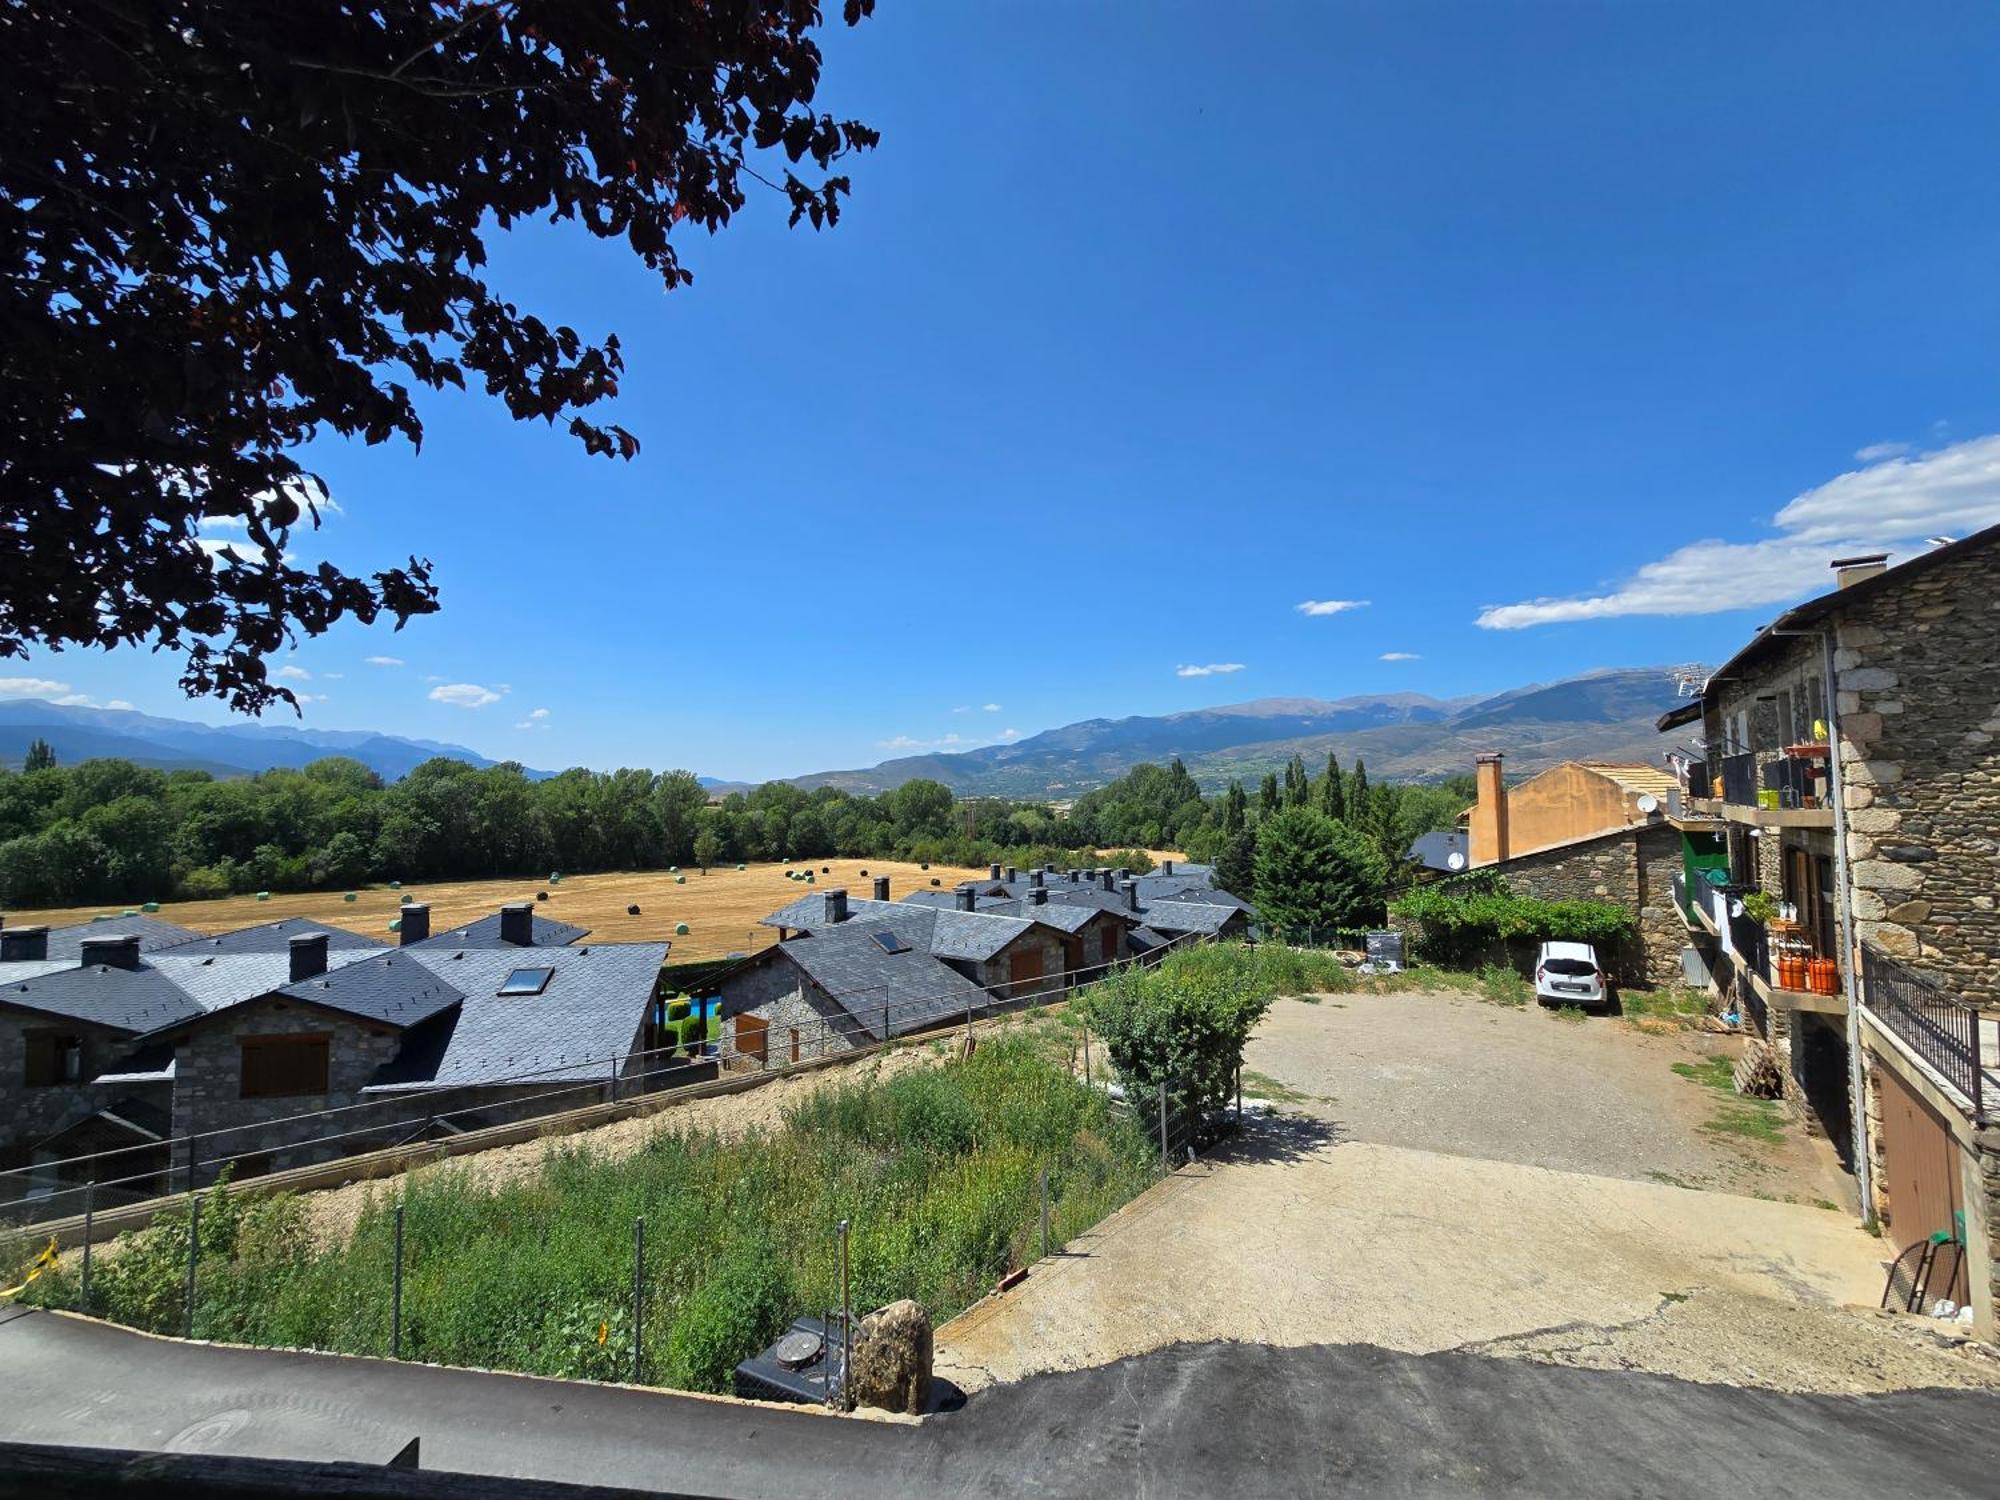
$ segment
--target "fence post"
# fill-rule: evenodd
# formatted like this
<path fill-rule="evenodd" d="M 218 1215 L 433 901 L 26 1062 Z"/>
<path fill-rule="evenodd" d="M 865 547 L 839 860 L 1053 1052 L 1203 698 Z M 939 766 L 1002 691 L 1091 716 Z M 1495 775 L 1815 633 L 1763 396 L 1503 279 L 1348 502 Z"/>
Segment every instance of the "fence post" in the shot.
<path fill-rule="evenodd" d="M 80 1310 L 88 1315 L 90 1308 L 93 1251 L 94 1179 L 85 1183 L 85 1197 L 82 1260 L 80 1276 Z"/>
<path fill-rule="evenodd" d="M 401 1359 L 401 1343 L 403 1278 L 404 1205 L 400 1202 L 394 1207 L 393 1224 L 394 1263 L 392 1277 L 392 1358 Z"/>
<path fill-rule="evenodd" d="M 890 1027 L 890 1004 L 885 1000 L 883 1007 L 883 1018 L 882 1037 L 883 1045 L 887 1045 L 891 1038 Z"/>
<path fill-rule="evenodd" d="M 1167 1088 L 1164 1078 L 1159 1085 L 1158 1101 L 1161 1162 L 1162 1174 L 1166 1175 L 1170 1170 L 1168 1153 L 1167 1116 Z"/>
<path fill-rule="evenodd" d="M 609 1061 L 609 1071 L 608 1096 L 609 1102 L 616 1102 L 617 1098 L 618 1078 L 618 1060 L 614 1055 Z"/>
<path fill-rule="evenodd" d="M 1243 1118 L 1242 1085 L 1242 1067 L 1240 1059 L 1235 1068 L 1236 1120 L 1236 1124 L 1239 1131 L 1241 1127 Z"/>
<path fill-rule="evenodd" d="M 643 1331 L 645 1236 L 645 1222 L 643 1216 L 635 1216 L 633 1302 L 633 1347 L 632 1380 L 635 1385 L 641 1383 Z"/>
<path fill-rule="evenodd" d="M 1083 1030 L 1083 1050 L 1085 1082 L 1088 1087 L 1091 1080 L 1091 1072 L 1089 1042 L 1089 1029 L 1086 1021 Z"/>
<path fill-rule="evenodd" d="M 192 1339 L 194 1319 L 196 1291 L 196 1272 L 199 1243 L 199 1196 L 191 1191 L 189 1197 L 190 1246 L 186 1277 L 184 1316 L 184 1337 Z"/>
<path fill-rule="evenodd" d="M 1043 1166 L 1040 1173 L 1040 1212 L 1041 1256 L 1046 1259 L 1050 1252 L 1050 1213 L 1047 1166 Z"/>
<path fill-rule="evenodd" d="M 849 1374 L 851 1362 L 852 1334 L 849 1243 L 850 1237 L 850 1221 L 845 1218 L 839 1222 L 840 1253 L 842 1353 L 840 1375 L 840 1404 L 842 1409 L 851 1411 L 853 1407 Z"/>

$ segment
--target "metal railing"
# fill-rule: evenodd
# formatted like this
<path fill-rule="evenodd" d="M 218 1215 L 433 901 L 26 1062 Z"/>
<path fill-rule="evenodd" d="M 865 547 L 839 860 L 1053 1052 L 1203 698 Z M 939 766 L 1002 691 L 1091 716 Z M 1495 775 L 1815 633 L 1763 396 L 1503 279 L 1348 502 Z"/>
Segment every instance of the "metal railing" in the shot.
<path fill-rule="evenodd" d="M 1742 910 L 1738 900 L 1732 898 L 1728 904 L 1729 915 L 1728 924 L 1730 945 L 1741 966 L 1765 979 L 1767 985 L 1771 982 L 1768 932 L 1764 924 Z"/>
<path fill-rule="evenodd" d="M 1864 1007 L 1887 1029 L 1908 1046 L 1969 1103 L 1974 1122 L 1985 1122 L 1985 1085 L 1979 1050 L 1979 1011 L 1958 998 L 1937 981 L 1864 944 L 1861 949 Z"/>
<path fill-rule="evenodd" d="M 1743 806 L 1757 806 L 1758 774 L 1757 759 L 1753 752 L 1722 756 L 1719 763 L 1719 773 L 1723 786 L 1722 800 L 1725 804 Z"/>

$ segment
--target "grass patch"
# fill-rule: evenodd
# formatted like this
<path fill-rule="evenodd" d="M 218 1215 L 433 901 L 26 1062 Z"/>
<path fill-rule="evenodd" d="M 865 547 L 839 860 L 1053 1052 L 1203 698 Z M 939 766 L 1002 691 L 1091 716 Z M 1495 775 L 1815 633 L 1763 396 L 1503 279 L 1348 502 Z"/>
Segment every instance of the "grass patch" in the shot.
<path fill-rule="evenodd" d="M 644 1215 L 647 1245 L 642 1380 L 687 1389 L 726 1390 L 734 1363 L 764 1346 L 792 1317 L 838 1304 L 837 1221 L 852 1221 L 853 1304 L 861 1310 L 913 1296 L 941 1321 L 966 1307 L 1006 1271 L 1039 1255 L 1039 1174 L 1048 1171 L 1055 1244 L 1081 1233 L 1153 1181 L 1157 1155 L 1139 1124 L 1069 1076 L 1047 1034 L 987 1039 L 970 1060 L 826 1089 L 789 1108 L 781 1128 L 730 1142 L 708 1133 L 663 1131 L 632 1157 L 602 1161 L 584 1140 L 552 1143 L 536 1172 L 498 1184 L 449 1167 L 405 1180 L 404 1353 L 408 1359 L 566 1377 L 631 1379 L 633 1218 Z M 389 1350 L 392 1196 L 372 1200 L 349 1237 L 333 1246 L 313 1242 L 302 1202 L 289 1194 L 260 1199 L 222 1187 L 202 1199 L 197 1338 L 380 1355 Z M 138 1328 L 180 1331 L 189 1224 L 184 1209 L 171 1211 L 99 1260 L 93 1310 Z M 75 1307 L 75 1269 L 66 1266 L 34 1284 L 35 1302 Z"/>
<path fill-rule="evenodd" d="M 1665 1021 L 1686 1025 L 1709 1013 L 1713 1002 L 1705 993 L 1683 987 L 1648 990 L 1619 989 L 1617 998 L 1621 1016 L 1629 1022 Z"/>
<path fill-rule="evenodd" d="M 1573 1024 L 1580 1024 L 1586 1019 L 1584 1011 L 1581 1007 L 1573 1005 L 1563 1005 L 1554 1009 L 1552 1013 L 1554 1019 Z"/>
<path fill-rule="evenodd" d="M 1245 1097 L 1254 1097 L 1277 1103 L 1298 1104 L 1323 1102 L 1322 1097 L 1299 1091 L 1268 1075 L 1258 1072 L 1246 1070 L 1243 1075 L 1243 1088 Z"/>
<path fill-rule="evenodd" d="M 1709 1055 L 1696 1062 L 1680 1062 L 1670 1065 L 1676 1074 L 1726 1096 L 1716 1101 L 1714 1112 L 1700 1128 L 1712 1134 L 1754 1144 L 1775 1144 L 1784 1140 L 1784 1115 L 1778 1102 L 1738 1095 L 1734 1087 L 1734 1064 L 1727 1056 Z"/>

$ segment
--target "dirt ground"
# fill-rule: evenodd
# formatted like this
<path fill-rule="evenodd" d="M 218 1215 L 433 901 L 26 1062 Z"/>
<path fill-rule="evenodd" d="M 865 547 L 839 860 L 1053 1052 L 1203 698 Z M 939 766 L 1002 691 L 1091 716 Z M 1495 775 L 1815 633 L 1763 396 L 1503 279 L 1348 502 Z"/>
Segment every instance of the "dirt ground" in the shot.
<path fill-rule="evenodd" d="M 1280 1001 L 1251 1045 L 1249 1067 L 1274 1083 L 1280 1113 L 1173 1176 L 1033 1270 L 1018 1288 L 982 1302 L 936 1332 L 937 1371 L 968 1390 L 1049 1370 L 1089 1368 L 1177 1343 L 1224 1339 L 1291 1347 L 1362 1342 L 1413 1354 L 1450 1350 L 1785 1390 L 1862 1392 L 1933 1386 L 2000 1387 L 2000 1363 L 1943 1324 L 1877 1315 L 1884 1246 L 1824 1198 L 1832 1168 L 1817 1144 L 1708 1129 L 1725 1105 L 1715 1090 L 1671 1071 L 1675 1061 L 1695 1066 L 1720 1038 L 1650 1036 L 1615 1020 L 1572 1021 L 1444 993 Z"/>
<path fill-rule="evenodd" d="M 988 870 L 872 860 L 827 860 L 813 866 L 814 886 L 786 878 L 785 869 L 806 869 L 806 865 L 755 864 L 740 872 L 733 865 L 713 867 L 705 877 L 697 868 L 684 868 L 685 884 L 676 884 L 673 872 L 654 871 L 565 876 L 560 883 L 523 879 L 405 885 L 400 892 L 381 886 L 357 889 L 355 903 L 345 902 L 343 892 L 275 893 L 265 902 L 245 895 L 204 901 L 162 903 L 158 917 L 203 932 L 218 932 L 286 917 L 304 917 L 383 938 L 405 895 L 430 905 L 433 932 L 489 914 L 506 902 L 549 896 L 536 907 L 542 914 L 589 929 L 597 942 L 672 941 L 674 960 L 707 960 L 767 946 L 776 934 L 756 921 L 807 891 L 844 887 L 856 898 L 869 896 L 872 876 L 889 875 L 893 900 L 937 881 L 945 889 L 964 879 L 986 877 Z M 9 925 L 76 923 L 116 908 L 91 907 L 7 913 Z M 690 925 L 689 935 L 674 935 L 679 922 Z M 641 907 L 640 916 L 627 915 L 629 904 Z"/>

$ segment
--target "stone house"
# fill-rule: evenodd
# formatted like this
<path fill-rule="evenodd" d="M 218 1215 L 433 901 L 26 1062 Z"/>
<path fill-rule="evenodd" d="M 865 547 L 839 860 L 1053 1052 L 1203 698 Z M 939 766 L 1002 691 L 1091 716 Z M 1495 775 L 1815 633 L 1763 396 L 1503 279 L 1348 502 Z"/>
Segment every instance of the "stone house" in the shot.
<path fill-rule="evenodd" d="M 1476 757 L 1477 802 L 1464 813 L 1468 864 L 1476 868 L 1624 828 L 1644 825 L 1655 821 L 1676 781 L 1664 768 L 1642 763 L 1568 761 L 1511 786 L 1504 784 L 1502 754 L 1493 752 Z"/>
<path fill-rule="evenodd" d="M 1981 1336 L 1993 1338 L 2000 1269 L 2000 1034 L 2000 676 L 2000 526 L 1923 552 L 1891 569 L 1882 555 L 1838 560 L 1836 589 L 1784 613 L 1707 680 L 1698 709 L 1666 716 L 1665 729 L 1701 724 L 1682 814 L 1688 828 L 1723 840 L 1725 877 L 1689 907 L 1716 945 L 1717 985 L 1742 1001 L 1746 1020 L 1784 1059 L 1788 1101 L 1849 1146 L 1863 1206 L 1914 1264 L 1932 1234 L 1955 1235 L 1961 1244 L 1944 1257 L 1928 1294 L 1971 1306 Z M 1818 958 L 1834 983 L 1802 994 L 1784 982 L 1783 956 Z M 1743 905 L 1753 891 L 1777 904 L 1777 920 L 1758 923 Z"/>

